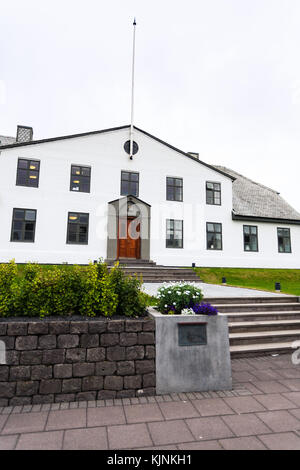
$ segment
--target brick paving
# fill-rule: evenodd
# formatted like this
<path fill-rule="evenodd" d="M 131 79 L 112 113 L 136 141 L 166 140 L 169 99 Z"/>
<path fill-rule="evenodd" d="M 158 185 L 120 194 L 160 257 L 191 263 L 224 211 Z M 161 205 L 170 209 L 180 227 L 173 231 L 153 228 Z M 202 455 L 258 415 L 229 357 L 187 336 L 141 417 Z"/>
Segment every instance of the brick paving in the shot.
<path fill-rule="evenodd" d="M 234 387 L 232 391 L 182 393 L 148 397 L 99 400 L 49 404 L 0 407 L 0 450 L 17 449 L 45 449 L 49 450 L 72 449 L 111 450 L 115 449 L 138 450 L 142 449 L 157 450 L 258 450 L 263 449 L 300 450 L 300 365 L 293 365 L 289 354 L 273 357 L 232 359 L 232 371 Z"/>

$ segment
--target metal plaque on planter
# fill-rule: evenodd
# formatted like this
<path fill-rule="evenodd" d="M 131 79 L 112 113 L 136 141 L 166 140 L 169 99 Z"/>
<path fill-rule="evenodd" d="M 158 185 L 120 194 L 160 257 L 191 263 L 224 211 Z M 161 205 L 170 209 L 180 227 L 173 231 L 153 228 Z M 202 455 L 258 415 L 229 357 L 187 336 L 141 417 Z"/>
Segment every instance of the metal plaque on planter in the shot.
<path fill-rule="evenodd" d="M 179 346 L 186 346 L 207 345 L 207 323 L 194 323 L 178 323 L 178 342 Z"/>

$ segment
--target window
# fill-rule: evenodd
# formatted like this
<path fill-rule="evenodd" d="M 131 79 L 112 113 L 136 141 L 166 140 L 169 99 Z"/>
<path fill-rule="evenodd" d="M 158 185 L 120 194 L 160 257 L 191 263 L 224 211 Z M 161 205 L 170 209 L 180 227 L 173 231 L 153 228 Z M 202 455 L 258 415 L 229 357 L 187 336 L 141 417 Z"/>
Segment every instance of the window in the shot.
<path fill-rule="evenodd" d="M 38 161 L 19 158 L 18 161 L 17 174 L 17 178 L 16 185 L 22 186 L 33 187 L 37 188 L 39 183 L 39 172 L 40 162 Z"/>
<path fill-rule="evenodd" d="M 277 228 L 278 244 L 278 251 L 281 253 L 291 253 L 291 246 L 290 229 L 288 228 Z"/>
<path fill-rule="evenodd" d="M 183 248 L 183 221 L 181 220 L 168 219 L 167 221 L 166 230 L 166 247 L 169 248 Z"/>
<path fill-rule="evenodd" d="M 252 251 L 257 252 L 258 250 L 258 243 L 257 226 L 253 226 L 245 225 L 243 226 L 244 244 L 244 251 Z"/>
<path fill-rule="evenodd" d="M 206 203 L 212 205 L 221 205 L 221 184 L 219 183 L 210 182 L 206 182 Z"/>
<path fill-rule="evenodd" d="M 167 194 L 166 196 L 167 200 L 172 201 L 183 201 L 183 179 L 181 178 L 167 177 Z"/>
<path fill-rule="evenodd" d="M 68 222 L 67 239 L 67 243 L 72 244 L 88 244 L 88 232 L 89 218 L 89 214 L 83 213 L 72 213 L 74 212 L 68 214 Z"/>
<path fill-rule="evenodd" d="M 139 193 L 139 173 L 125 171 L 121 171 L 121 195 L 132 195 L 138 197 Z"/>
<path fill-rule="evenodd" d="M 91 168 L 89 167 L 78 166 L 72 165 L 71 168 L 71 179 L 70 190 L 73 191 L 81 192 L 85 192 L 89 193 L 90 191 L 90 182 Z"/>
<path fill-rule="evenodd" d="M 34 242 L 35 235 L 36 215 L 36 210 L 28 209 L 13 209 L 13 215 L 11 237 L 11 241 L 16 242 Z"/>
<path fill-rule="evenodd" d="M 206 224 L 207 236 L 207 249 L 212 250 L 222 250 L 222 224 L 220 223 L 208 223 Z"/>

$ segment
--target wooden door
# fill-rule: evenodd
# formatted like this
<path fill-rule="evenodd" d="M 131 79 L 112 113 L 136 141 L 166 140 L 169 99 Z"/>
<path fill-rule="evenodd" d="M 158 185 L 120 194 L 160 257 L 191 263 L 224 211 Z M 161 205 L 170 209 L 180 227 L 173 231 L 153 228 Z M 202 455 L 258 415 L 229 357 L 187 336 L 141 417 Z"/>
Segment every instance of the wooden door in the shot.
<path fill-rule="evenodd" d="M 118 243 L 118 258 L 131 258 L 140 259 L 140 235 L 139 237 L 140 229 L 140 223 L 134 222 L 134 218 L 119 218 Z M 139 236 L 132 238 L 131 236 L 131 231 L 136 232 Z"/>

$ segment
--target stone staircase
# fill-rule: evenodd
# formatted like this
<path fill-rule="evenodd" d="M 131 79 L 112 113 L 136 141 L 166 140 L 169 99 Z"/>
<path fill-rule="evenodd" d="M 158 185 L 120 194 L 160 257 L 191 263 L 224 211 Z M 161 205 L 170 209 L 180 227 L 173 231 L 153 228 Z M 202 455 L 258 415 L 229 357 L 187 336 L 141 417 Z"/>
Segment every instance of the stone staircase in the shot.
<path fill-rule="evenodd" d="M 293 352 L 292 343 L 300 339 L 300 302 L 297 297 L 291 296 L 276 296 L 272 297 L 227 298 L 209 299 L 205 299 L 215 306 L 221 314 L 228 316 L 230 351 L 232 357 L 244 357 Z"/>
<path fill-rule="evenodd" d="M 120 260 L 119 262 L 122 267 L 126 275 L 134 276 L 136 275 L 141 278 L 146 283 L 177 282 L 183 281 L 186 282 L 202 282 L 193 269 L 191 268 L 171 267 L 156 265 L 156 263 L 152 261 L 136 260 Z M 109 263 L 108 262 L 109 268 L 113 266 L 113 262 Z"/>

